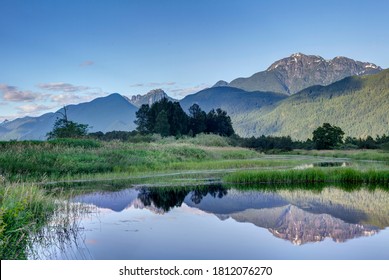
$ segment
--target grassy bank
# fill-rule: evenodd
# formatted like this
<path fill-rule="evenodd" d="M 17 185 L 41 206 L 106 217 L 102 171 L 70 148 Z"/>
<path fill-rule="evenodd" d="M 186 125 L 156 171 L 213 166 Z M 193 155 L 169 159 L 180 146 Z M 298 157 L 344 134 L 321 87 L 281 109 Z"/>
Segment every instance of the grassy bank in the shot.
<path fill-rule="evenodd" d="M 276 156 L 266 156 L 256 151 L 243 148 L 230 146 L 225 138 L 214 135 L 201 135 L 194 138 L 175 139 L 171 138 L 160 138 L 153 139 L 148 142 L 120 142 L 116 141 L 106 142 L 88 139 L 63 139 L 51 141 L 20 141 L 0 142 L 0 175 L 8 182 L 34 182 L 64 180 L 84 178 L 106 178 L 129 177 L 148 173 L 197 170 L 259 169 L 286 169 L 302 164 L 312 163 L 326 159 L 322 157 L 335 158 L 348 158 L 358 160 L 378 160 L 381 168 L 386 169 L 389 163 L 389 153 L 378 151 L 293 151 L 294 155 Z M 364 164 L 364 169 L 376 168 L 370 163 L 358 163 L 359 165 Z M 361 169 L 354 164 L 353 169 Z"/>
<path fill-rule="evenodd" d="M 295 151 L 288 152 L 288 154 L 295 155 L 321 156 L 325 156 L 337 158 L 348 158 L 358 160 L 367 160 L 382 161 L 389 165 L 389 152 L 382 150 L 293 150 Z"/>
<path fill-rule="evenodd" d="M 347 168 L 329 168 L 325 169 L 321 168 L 311 168 L 303 170 L 281 170 L 255 171 L 251 170 L 245 171 L 240 171 L 226 175 L 224 179 L 225 182 L 249 184 L 254 183 L 281 184 L 311 183 L 330 182 L 348 183 L 385 184 L 389 184 L 389 170 L 374 170 L 364 171 Z"/>
<path fill-rule="evenodd" d="M 267 162 L 261 161 L 248 162 L 247 159 L 259 158 L 260 154 L 254 151 L 236 147 L 226 146 L 224 142 L 218 141 L 213 136 L 212 141 L 215 146 L 208 146 L 191 143 L 191 138 L 187 142 L 183 140 L 177 141 L 169 139 L 161 139 L 160 141 L 148 143 L 102 142 L 94 140 L 73 140 L 69 139 L 43 142 L 36 141 L 16 142 L 0 142 L 0 174 L 9 181 L 41 181 L 72 177 L 76 178 L 86 175 L 119 173 L 132 174 L 170 170 L 208 169 L 264 166 Z M 273 165 L 277 163 L 269 163 Z"/>
<path fill-rule="evenodd" d="M 54 199 L 46 194 L 44 190 L 32 184 L 9 184 L 5 185 L 0 185 L 0 259 L 27 259 L 27 251 L 31 242 L 31 236 L 42 228 L 50 218 L 56 208 Z"/>

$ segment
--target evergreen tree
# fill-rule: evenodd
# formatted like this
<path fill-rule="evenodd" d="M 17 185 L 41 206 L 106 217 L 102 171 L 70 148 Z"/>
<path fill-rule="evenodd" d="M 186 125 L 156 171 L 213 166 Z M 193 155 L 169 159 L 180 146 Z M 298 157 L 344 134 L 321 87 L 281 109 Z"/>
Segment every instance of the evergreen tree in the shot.
<path fill-rule="evenodd" d="M 218 134 L 222 136 L 230 136 L 234 134 L 234 130 L 233 129 L 231 120 L 227 113 L 219 108 L 215 111 L 213 108 L 206 116 L 206 132 Z"/>
<path fill-rule="evenodd" d="M 169 102 L 168 104 L 167 113 L 170 126 L 170 135 L 176 136 L 185 135 L 188 133 L 188 121 L 189 119 L 187 115 L 183 110 L 179 103 L 177 102 Z"/>
<path fill-rule="evenodd" d="M 165 137 L 170 135 L 170 125 L 168 119 L 168 115 L 166 111 L 165 110 L 161 110 L 163 111 L 160 111 L 156 119 L 156 124 L 155 122 L 154 131 L 155 133 L 159 133 L 161 136 Z"/>
<path fill-rule="evenodd" d="M 206 129 L 206 114 L 205 112 L 201 110 L 200 106 L 197 104 L 193 104 L 189 109 L 189 118 L 190 116 L 189 123 L 189 128 L 192 132 L 194 136 L 195 135 L 204 132 Z"/>
<path fill-rule="evenodd" d="M 137 126 L 136 130 L 142 134 L 149 133 L 152 131 L 152 127 L 150 121 L 149 114 L 150 116 L 150 108 L 148 104 L 143 104 L 140 108 L 136 113 L 136 119 L 134 122 Z"/>

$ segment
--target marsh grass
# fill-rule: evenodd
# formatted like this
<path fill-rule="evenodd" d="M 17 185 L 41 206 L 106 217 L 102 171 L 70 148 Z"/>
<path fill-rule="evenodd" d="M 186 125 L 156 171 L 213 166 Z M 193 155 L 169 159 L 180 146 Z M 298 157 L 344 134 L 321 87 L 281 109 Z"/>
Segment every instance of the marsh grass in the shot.
<path fill-rule="evenodd" d="M 360 183 L 373 184 L 377 183 L 386 185 L 389 184 L 389 170 L 372 170 L 366 171 L 356 170 L 349 168 L 309 168 L 311 169 L 297 170 L 266 170 L 268 171 L 256 170 L 240 171 L 228 174 L 224 178 L 224 182 L 241 183 L 246 184 L 257 183 L 278 184 L 280 183 L 287 184 L 332 182 L 347 183 Z"/>
<path fill-rule="evenodd" d="M 48 247 L 53 244 L 57 246 L 62 246 L 74 239 L 79 233 L 78 217 L 92 211 L 84 205 L 71 203 L 70 198 L 74 196 L 73 191 L 69 190 L 65 192 L 62 188 L 57 188 L 57 192 L 43 188 L 31 183 L 6 183 L 0 186 L 0 259 L 4 260 L 21 259 L 27 259 L 34 255 L 33 249 L 36 244 L 44 244 Z"/>
<path fill-rule="evenodd" d="M 54 199 L 46 194 L 45 191 L 34 185 L 30 184 L 8 184 L 0 186 L 0 247 L 0 259 L 27 259 L 27 250 L 30 244 L 30 237 L 41 228 L 50 218 L 56 207 Z"/>
<path fill-rule="evenodd" d="M 205 147 L 186 142 L 161 143 L 157 142 L 148 143 L 110 142 L 102 142 L 86 139 L 71 140 L 67 139 L 41 142 L 37 141 L 7 142 L 0 142 L 0 174 L 12 182 L 25 181 L 33 182 L 80 176 L 90 174 L 125 173 L 134 174 L 144 172 L 149 172 L 169 170 L 181 170 L 192 167 L 196 169 L 200 168 L 200 163 L 211 165 L 210 161 L 234 159 L 247 159 L 261 156 L 256 152 L 241 148 L 229 147 Z"/>
<path fill-rule="evenodd" d="M 61 199 L 56 201 L 56 208 L 45 225 L 32 235 L 30 246 L 28 248 L 28 259 L 48 259 L 67 258 L 73 259 L 72 256 L 61 255 L 66 252 L 71 248 L 75 252 L 80 252 L 81 254 L 78 258 L 90 259 L 90 256 L 83 256 L 83 254 L 87 254 L 88 250 L 85 246 L 85 237 L 83 229 L 81 225 L 82 218 L 89 218 L 97 213 L 96 207 L 92 205 L 71 202 L 71 198 L 76 194 L 71 190 L 61 192 Z M 67 196 L 67 200 L 63 198 Z"/>
<path fill-rule="evenodd" d="M 381 161 L 386 162 L 387 166 L 389 163 L 389 151 L 385 150 L 295 150 L 287 154 L 296 155 L 322 156 L 326 156 L 336 158 L 348 158 L 358 160 L 362 160 Z"/>
<path fill-rule="evenodd" d="M 312 163 L 323 158 L 346 157 L 361 159 L 375 159 L 389 160 L 389 153 L 374 151 L 353 152 L 347 151 L 334 151 L 318 152 L 296 151 L 296 153 L 304 153 L 304 155 L 289 155 L 271 156 L 247 149 L 228 146 L 228 141 L 223 137 L 212 135 L 201 135 L 194 138 L 185 138 L 181 139 L 167 138 L 156 139 L 152 142 L 137 143 L 113 141 L 105 142 L 88 139 L 61 139 L 50 141 L 22 141 L 0 142 L 0 175 L 4 176 L 10 182 L 40 182 L 91 177 L 98 178 L 108 176 L 112 178 L 130 176 L 147 173 L 190 170 L 223 169 L 243 169 L 272 167 L 277 168 L 289 168 L 299 164 Z M 380 165 L 386 169 L 385 162 Z"/>

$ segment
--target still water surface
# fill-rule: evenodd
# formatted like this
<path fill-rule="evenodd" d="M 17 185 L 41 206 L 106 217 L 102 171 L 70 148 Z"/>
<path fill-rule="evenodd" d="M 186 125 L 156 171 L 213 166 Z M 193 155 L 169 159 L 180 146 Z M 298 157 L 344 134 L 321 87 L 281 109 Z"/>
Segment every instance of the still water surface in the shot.
<path fill-rule="evenodd" d="M 131 188 L 114 191 L 101 191 L 75 196 L 72 202 L 83 204 L 94 211 L 80 216 L 77 221 L 78 229 L 69 238 L 62 238 L 54 244 L 37 244 L 33 258 L 50 259 L 251 259 L 389 259 L 389 192 L 381 188 L 369 189 L 360 187 L 351 191 L 331 186 L 315 190 L 280 188 L 276 190 L 241 190 L 219 186 L 189 188 Z"/>

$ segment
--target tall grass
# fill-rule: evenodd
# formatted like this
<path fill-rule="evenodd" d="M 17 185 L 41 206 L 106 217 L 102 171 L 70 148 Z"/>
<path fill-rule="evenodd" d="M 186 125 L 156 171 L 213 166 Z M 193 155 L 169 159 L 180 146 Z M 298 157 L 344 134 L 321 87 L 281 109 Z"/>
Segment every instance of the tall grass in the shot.
<path fill-rule="evenodd" d="M 0 173 L 10 181 L 39 181 L 78 176 L 88 174 L 102 174 L 122 172 L 132 173 L 169 170 L 169 168 L 178 169 L 179 164 L 207 162 L 214 160 L 254 158 L 260 156 L 256 152 L 241 148 L 225 147 L 206 147 L 180 141 L 161 143 L 156 142 L 148 143 L 134 143 L 113 141 L 107 142 L 85 139 L 61 139 L 52 141 L 0 142 Z"/>
<path fill-rule="evenodd" d="M 54 199 L 46 194 L 43 190 L 32 184 L 4 184 L 0 186 L 0 259 L 26 259 L 31 239 L 31 235 L 38 231 L 48 220 L 56 208 Z"/>
<path fill-rule="evenodd" d="M 230 146 L 229 141 L 228 143 L 228 138 L 213 134 L 206 134 L 200 133 L 202 134 L 199 134 L 194 137 L 186 137 L 178 140 L 178 142 L 194 144 L 195 145 L 211 147 L 225 147 Z"/>
<path fill-rule="evenodd" d="M 368 160 L 383 161 L 389 164 L 389 152 L 386 150 L 295 150 L 287 153 L 290 154 L 302 155 L 321 156 L 325 156 L 339 158 L 349 158 L 359 160 Z"/>
<path fill-rule="evenodd" d="M 377 183 L 382 184 L 389 184 L 389 170 L 375 170 L 363 171 L 346 168 L 330 168 L 326 169 L 316 168 L 310 168 L 312 169 L 298 170 L 256 170 L 240 171 L 228 174 L 224 177 L 224 182 L 245 183 L 243 184 L 258 183 L 281 183 L 285 184 L 308 183 L 332 182 L 349 183 L 362 183 L 373 184 Z"/>
<path fill-rule="evenodd" d="M 165 172 L 183 170 L 205 170 L 266 168 L 273 167 L 278 169 L 291 167 L 306 163 L 313 163 L 318 160 L 311 156 L 297 156 L 291 155 L 281 156 L 266 156 L 255 151 L 242 148 L 228 146 L 225 138 L 213 135 L 200 135 L 194 138 L 173 139 L 164 138 L 148 143 L 135 143 L 114 141 L 108 142 L 86 139 L 62 139 L 50 141 L 0 142 L 0 175 L 13 182 L 36 182 L 69 180 L 81 178 L 99 178 L 109 176 L 113 178 L 119 175 L 124 178 L 152 172 Z M 305 170 L 302 175 L 295 174 L 288 176 L 297 181 L 320 181 L 323 174 L 316 170 Z M 255 175 L 259 176 L 266 176 L 265 181 L 275 181 L 280 180 L 278 173 L 273 175 L 266 170 L 266 175 Z M 381 158 L 383 153 L 369 153 L 370 158 Z M 335 156 L 339 154 L 323 153 L 319 155 Z M 361 157 L 369 157 L 365 154 L 356 153 Z M 385 165 L 380 162 L 382 169 L 387 169 Z M 353 169 L 361 169 L 357 166 L 353 165 Z M 296 176 L 304 176 L 304 178 L 295 178 Z M 366 168 L 371 168 L 370 162 Z M 371 173 L 371 177 L 378 176 Z M 290 180 L 283 178 L 281 181 Z"/>

